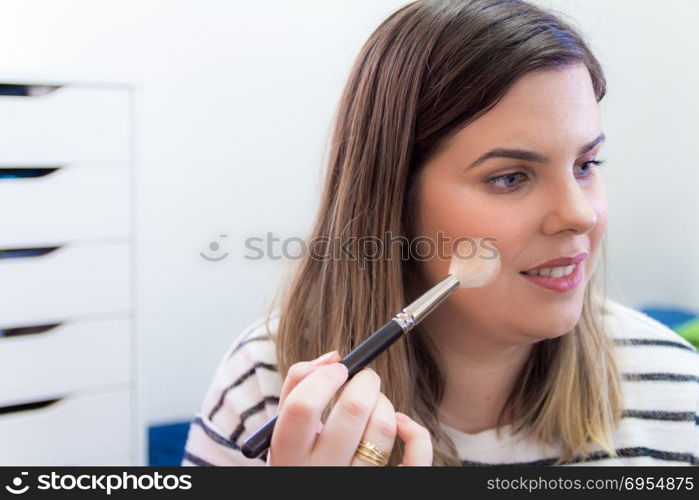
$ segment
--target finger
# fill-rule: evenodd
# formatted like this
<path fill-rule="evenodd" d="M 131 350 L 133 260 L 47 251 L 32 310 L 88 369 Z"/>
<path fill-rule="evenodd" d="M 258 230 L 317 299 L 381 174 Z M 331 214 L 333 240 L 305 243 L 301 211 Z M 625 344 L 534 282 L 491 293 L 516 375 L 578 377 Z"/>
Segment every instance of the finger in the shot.
<path fill-rule="evenodd" d="M 331 351 L 320 356 L 314 360 L 303 362 L 298 362 L 291 366 L 287 373 L 280 395 L 280 401 L 278 405 L 278 411 L 289 393 L 299 382 L 309 374 L 320 367 L 340 360 L 340 354 L 336 351 Z M 316 430 L 317 434 L 322 431 L 323 425 L 320 421 Z"/>
<path fill-rule="evenodd" d="M 338 351 L 334 351 L 324 354 L 312 361 L 305 361 L 296 363 L 291 366 L 288 371 L 283 384 L 280 395 L 280 401 L 278 406 L 280 409 L 289 392 L 304 378 L 313 371 L 322 366 L 339 361 L 340 357 Z"/>
<path fill-rule="evenodd" d="M 309 456 L 315 439 L 323 409 L 327 406 L 330 400 L 348 378 L 348 372 L 346 366 L 340 363 L 334 363 L 320 367 L 313 371 L 299 382 L 289 393 L 283 406 L 281 407 L 272 437 L 271 446 L 274 452 L 275 462 L 280 463 L 297 463 L 305 460 Z"/>
<path fill-rule="evenodd" d="M 332 409 L 313 449 L 313 454 L 328 465 L 349 466 L 355 451 L 363 434 L 371 414 L 376 404 L 380 390 L 380 378 L 373 370 L 365 368 L 355 375 L 345 386 L 337 402 Z"/>
<path fill-rule="evenodd" d="M 370 417 L 362 439 L 374 444 L 389 457 L 394 445 L 397 429 L 395 410 L 392 404 L 384 394 L 380 393 L 374 410 Z M 376 465 L 362 459 L 355 455 L 350 465 L 355 466 L 372 466 Z"/>
<path fill-rule="evenodd" d="M 397 428 L 398 435 L 405 443 L 403 462 L 403 466 L 431 466 L 433 458 L 433 450 L 431 436 L 428 430 L 414 421 L 406 415 L 400 412 L 396 412 Z"/>

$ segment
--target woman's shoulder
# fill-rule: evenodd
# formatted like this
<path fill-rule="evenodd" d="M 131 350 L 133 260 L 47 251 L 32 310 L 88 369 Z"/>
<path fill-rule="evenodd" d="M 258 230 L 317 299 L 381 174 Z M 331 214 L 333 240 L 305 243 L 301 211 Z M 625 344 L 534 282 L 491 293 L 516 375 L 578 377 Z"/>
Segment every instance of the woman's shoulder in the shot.
<path fill-rule="evenodd" d="M 695 463 L 699 456 L 699 429 L 696 424 L 699 411 L 699 353 L 695 347 L 673 330 L 642 312 L 615 301 L 607 300 L 604 317 L 604 323 L 609 335 L 614 339 L 615 358 L 622 378 L 624 401 L 623 417 L 616 435 L 617 445 L 629 453 L 641 453 L 637 450 L 652 450 L 661 459 L 686 463 Z"/>
<path fill-rule="evenodd" d="M 265 409 L 267 414 L 273 413 L 281 388 L 282 381 L 278 372 L 275 341 L 279 316 L 276 312 L 268 316 L 260 318 L 249 324 L 241 331 L 235 335 L 220 361 L 215 376 L 218 386 L 223 389 L 227 396 L 235 396 L 236 400 L 254 402 Z"/>
<path fill-rule="evenodd" d="M 183 464 L 244 465 L 260 465 L 260 459 L 246 459 L 240 451 L 241 443 L 256 429 L 262 425 L 277 412 L 282 383 L 277 368 L 274 340 L 275 330 L 279 317 L 273 314 L 269 317 L 258 319 L 236 334 L 220 359 L 203 400 L 190 427 Z"/>
<path fill-rule="evenodd" d="M 224 354 L 222 362 L 236 358 L 239 362 L 246 361 L 250 363 L 265 362 L 275 363 L 275 345 L 276 331 L 280 318 L 278 312 L 274 312 L 268 316 L 262 317 L 257 319 L 235 334 Z"/>
<path fill-rule="evenodd" d="M 257 465 L 264 464 L 265 459 L 246 459 L 240 451 L 240 446 L 252 433 L 277 413 L 282 384 L 277 368 L 274 340 L 276 328 L 279 318 L 276 314 L 261 318 L 236 333 L 219 361 L 202 403 L 190 427 L 183 465 Z"/>
<path fill-rule="evenodd" d="M 605 303 L 603 318 L 608 331 L 618 344 L 625 345 L 651 345 L 673 347 L 697 354 L 697 350 L 694 346 L 672 329 L 644 313 L 612 299 L 607 299 Z"/>
<path fill-rule="evenodd" d="M 645 382 L 636 387 L 657 389 L 661 382 L 667 390 L 671 384 L 675 394 L 681 388 L 681 392 L 691 395 L 699 396 L 699 351 L 689 342 L 672 329 L 643 313 L 619 302 L 608 299 L 605 306 L 604 323 L 608 333 L 614 339 L 616 358 L 621 372 L 626 382 Z"/>
<path fill-rule="evenodd" d="M 643 313 L 619 302 L 607 299 L 604 323 L 615 344 L 615 352 L 620 371 L 629 389 L 648 391 L 662 390 L 665 396 L 674 395 L 678 396 L 683 395 L 697 404 L 699 400 L 699 351 L 689 342 L 672 329 Z"/>

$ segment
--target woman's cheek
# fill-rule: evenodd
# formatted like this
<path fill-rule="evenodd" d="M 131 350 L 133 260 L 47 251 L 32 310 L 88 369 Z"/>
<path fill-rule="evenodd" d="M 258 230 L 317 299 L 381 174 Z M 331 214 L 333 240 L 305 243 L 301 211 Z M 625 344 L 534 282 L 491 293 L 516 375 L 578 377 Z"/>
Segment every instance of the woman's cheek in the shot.
<path fill-rule="evenodd" d="M 606 229 L 608 210 L 608 200 L 605 187 L 603 180 L 600 177 L 595 185 L 594 190 L 589 198 L 589 201 L 598 218 L 598 222 L 601 228 Z"/>
<path fill-rule="evenodd" d="M 595 225 L 588 234 L 590 245 L 591 254 L 587 268 L 590 275 L 597 266 L 601 257 L 601 246 L 607 229 L 608 217 L 608 207 L 606 197 L 602 196 L 588 199 L 597 217 Z"/>
<path fill-rule="evenodd" d="M 607 200 L 605 196 L 597 196 L 590 199 L 590 203 L 597 217 L 597 221 L 593 230 L 597 235 L 601 235 L 606 231 L 608 219 L 608 205 Z"/>

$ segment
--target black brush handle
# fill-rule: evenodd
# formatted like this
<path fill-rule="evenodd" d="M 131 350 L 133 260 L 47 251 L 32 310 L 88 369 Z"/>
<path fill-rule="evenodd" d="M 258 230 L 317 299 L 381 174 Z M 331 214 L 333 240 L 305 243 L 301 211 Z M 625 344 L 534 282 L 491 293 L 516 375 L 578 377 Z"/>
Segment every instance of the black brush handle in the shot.
<path fill-rule="evenodd" d="M 348 379 L 360 371 L 371 362 L 404 334 L 403 330 L 399 323 L 394 319 L 392 319 L 344 357 L 341 361 L 348 369 L 349 374 Z"/>
<path fill-rule="evenodd" d="M 348 369 L 348 380 L 371 362 L 404 334 L 402 327 L 396 320 L 392 319 L 344 357 L 341 361 Z M 241 448 L 243 455 L 248 458 L 256 458 L 266 451 L 270 447 L 273 431 L 277 421 L 278 415 L 272 418 L 245 440 Z"/>

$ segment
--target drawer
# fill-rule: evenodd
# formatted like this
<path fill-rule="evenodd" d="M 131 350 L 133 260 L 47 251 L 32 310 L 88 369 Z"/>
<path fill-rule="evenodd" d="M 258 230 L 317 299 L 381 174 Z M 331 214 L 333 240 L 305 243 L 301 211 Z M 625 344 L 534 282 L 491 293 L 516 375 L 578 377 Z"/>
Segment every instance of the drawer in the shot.
<path fill-rule="evenodd" d="M 11 258 L 0 258 L 0 327 L 5 328 L 64 321 L 87 315 L 125 313 L 130 307 L 130 243 L 112 243 L 108 244 L 70 244 L 38 256 Z"/>
<path fill-rule="evenodd" d="M 131 400 L 131 391 L 122 389 L 117 391 L 68 396 L 46 406 L 1 414 L 6 408 L 0 409 L 0 465 L 66 465 L 85 462 L 107 456 L 121 456 L 129 454 L 132 445 Z"/>
<path fill-rule="evenodd" d="M 128 89 L 108 88 L 95 88 L 65 85 L 50 92 L 34 96 L 14 95 L 0 95 L 0 166 L 7 166 L 43 163 L 65 164 L 82 161 L 109 160 L 124 160 L 129 158 L 129 146 L 130 94 Z"/>
<path fill-rule="evenodd" d="M 0 407 L 32 400 L 48 399 L 83 390 L 130 382 L 130 320 L 126 317 L 118 319 L 68 322 L 56 326 L 28 327 L 15 330 L 0 330 L 5 336 L 0 338 L 0 380 L 7 381 L 0 385 Z"/>
<path fill-rule="evenodd" d="M 14 171 L 0 167 L 0 213 L 5 214 L 0 220 L 0 248 L 35 246 L 63 243 L 67 241 L 96 238 L 129 237 L 130 171 L 126 168 L 59 168 L 46 174 L 44 170 L 37 169 L 35 178 L 23 176 L 8 178 Z M 35 169 L 20 169 L 25 172 L 34 172 Z"/>

